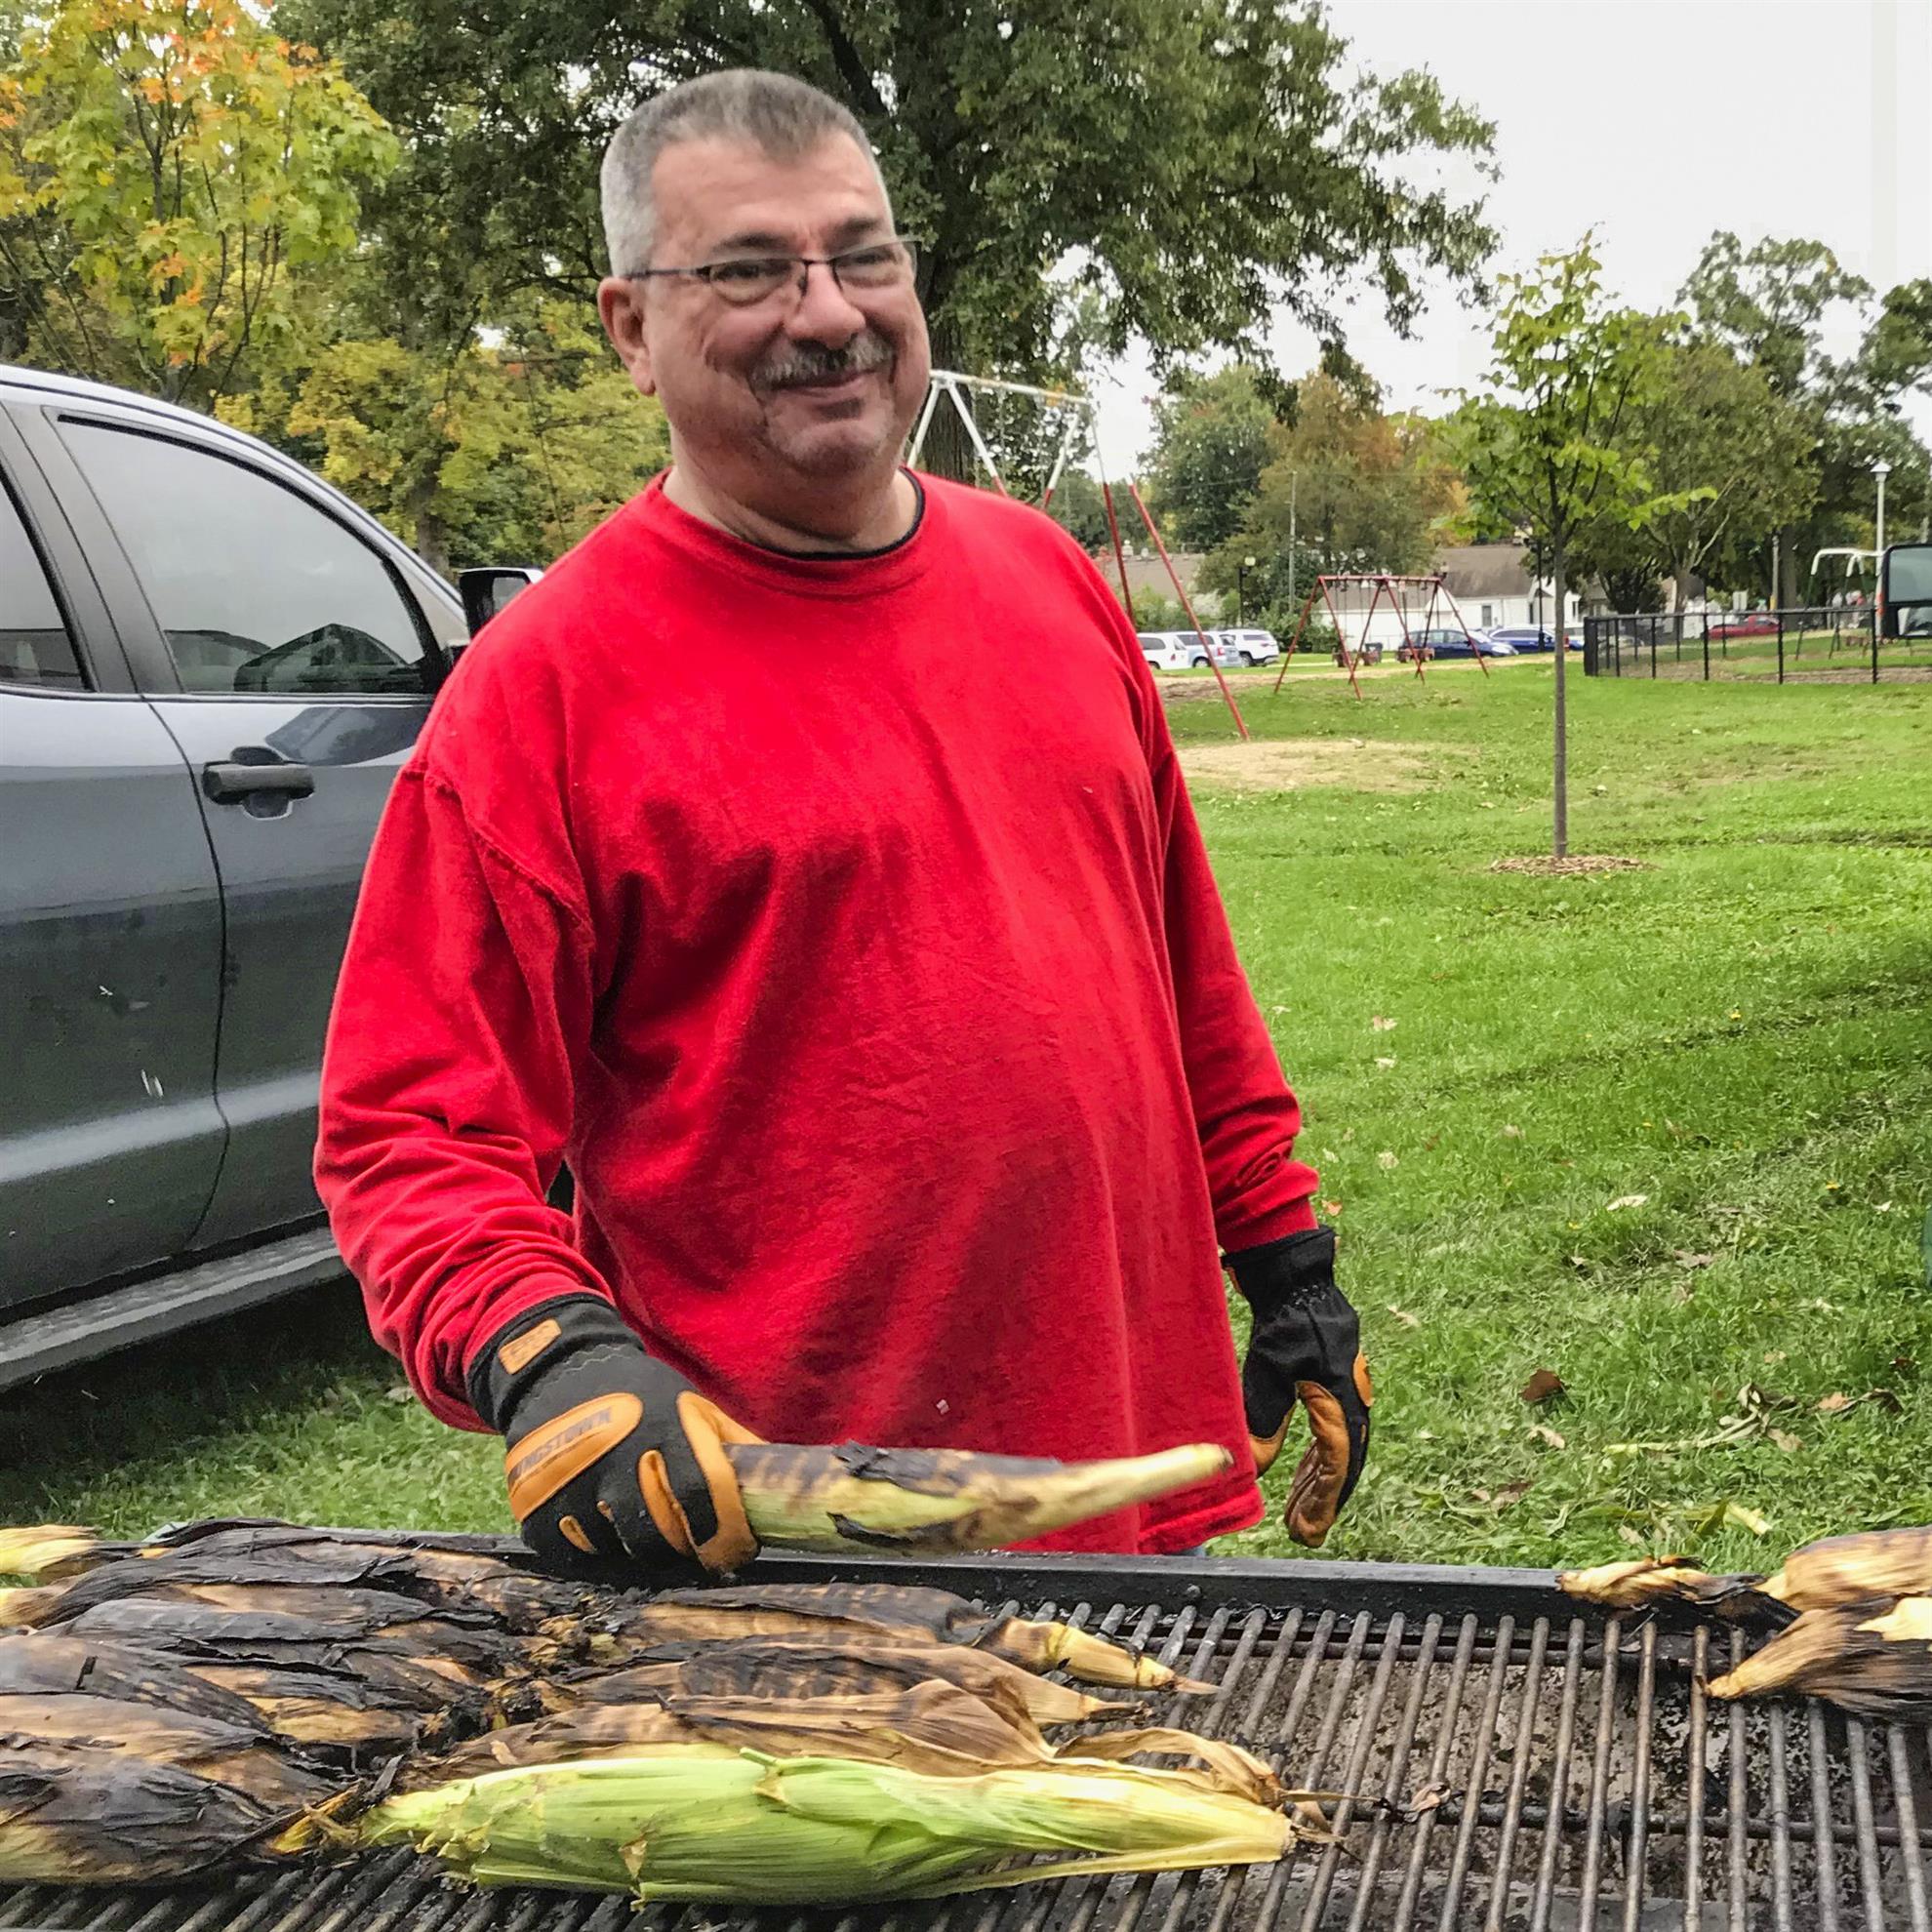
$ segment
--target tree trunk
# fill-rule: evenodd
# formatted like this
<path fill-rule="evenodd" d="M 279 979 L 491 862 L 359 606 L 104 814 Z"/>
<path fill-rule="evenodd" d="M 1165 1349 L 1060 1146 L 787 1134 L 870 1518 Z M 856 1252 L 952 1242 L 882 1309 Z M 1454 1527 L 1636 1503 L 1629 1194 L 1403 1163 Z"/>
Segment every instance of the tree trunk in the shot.
<path fill-rule="evenodd" d="M 436 478 L 430 473 L 411 488 L 407 500 L 407 509 L 414 534 L 412 546 L 428 566 L 446 580 L 451 581 L 448 526 L 433 506 L 436 488 Z"/>
<path fill-rule="evenodd" d="M 1779 559 L 1778 582 L 1774 588 L 1774 603 L 1783 608 L 1794 608 L 1798 604 L 1795 534 L 1794 527 L 1787 524 L 1778 532 Z"/>
<path fill-rule="evenodd" d="M 1559 860 L 1567 855 L 1567 741 L 1566 691 L 1567 629 L 1566 621 L 1566 546 L 1559 542 L 1552 545 L 1552 585 L 1554 608 L 1553 637 L 1555 646 L 1553 726 L 1553 856 Z"/>
<path fill-rule="evenodd" d="M 920 453 L 918 466 L 935 475 L 992 487 L 992 479 L 984 474 L 967 431 L 951 399 L 942 396 L 936 409 Z M 967 374 L 978 373 L 960 368 L 963 345 L 957 329 L 943 312 L 931 324 L 932 367 Z M 969 409 L 973 406 L 971 394 L 961 396 Z"/>

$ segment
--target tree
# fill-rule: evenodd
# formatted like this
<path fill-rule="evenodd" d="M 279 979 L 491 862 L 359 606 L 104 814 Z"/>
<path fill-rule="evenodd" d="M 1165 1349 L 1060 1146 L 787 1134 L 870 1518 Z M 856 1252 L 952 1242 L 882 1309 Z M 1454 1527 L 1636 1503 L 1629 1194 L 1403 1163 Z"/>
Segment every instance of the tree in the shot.
<path fill-rule="evenodd" d="M 1317 371 L 1299 385 L 1294 423 L 1270 429 L 1270 461 L 1237 529 L 1211 556 L 1202 573 L 1203 585 L 1226 595 L 1240 586 L 1242 601 L 1277 630 L 1292 625 L 1317 574 L 1376 570 L 1407 575 L 1427 571 L 1462 503 L 1462 489 L 1432 425 L 1415 418 L 1388 416 L 1358 388 Z"/>
<path fill-rule="evenodd" d="M 395 141 L 364 99 L 315 51 L 280 40 L 237 0 L 64 0 L 23 35 L 18 58 L 0 73 L 0 302 L 27 358 L 203 408 L 239 382 L 251 352 L 278 345 L 291 328 L 300 273 L 344 256 L 356 243 L 359 190 L 394 163 Z"/>
<path fill-rule="evenodd" d="M 1147 464 L 1152 491 L 1149 503 L 1169 543 L 1188 550 L 1212 550 L 1239 529 L 1271 455 L 1270 435 L 1276 425 L 1273 410 L 1254 370 L 1238 364 L 1212 376 L 1180 376 L 1157 411 L 1155 442 Z"/>
<path fill-rule="evenodd" d="M 1640 457 L 1629 452 L 1629 423 L 1656 394 L 1661 349 L 1657 321 L 1633 310 L 1611 308 L 1604 295 L 1591 234 L 1567 255 L 1545 256 L 1529 273 L 1500 277 L 1504 300 L 1494 332 L 1490 380 L 1496 393 L 1465 400 L 1451 423 L 1471 499 L 1526 535 L 1550 570 L 1554 600 L 1553 852 L 1560 859 L 1567 851 L 1566 597 L 1570 550 L 1580 534 L 1599 517 L 1634 524 L 1662 508 Z"/>
<path fill-rule="evenodd" d="M 1063 472 L 1048 511 L 1090 553 L 1109 548 L 1112 541 L 1101 485 L 1086 471 L 1069 463 Z M 1115 492 L 1117 519 L 1122 492 Z M 1128 532 L 1123 530 L 1123 541 L 1128 541 Z"/>
<path fill-rule="evenodd" d="M 588 319 L 571 303 L 528 304 L 493 346 L 474 341 L 453 358 L 441 361 L 391 339 L 346 335 L 325 344 L 286 380 L 223 404 L 222 417 L 290 450 L 411 543 L 439 571 L 471 562 L 550 562 L 636 492 L 668 461 L 668 438 L 661 408 L 635 393 Z"/>
<path fill-rule="evenodd" d="M 1743 364 L 1728 347 L 1709 340 L 1669 340 L 1660 350 L 1653 390 L 1628 417 L 1627 446 L 1642 462 L 1661 497 L 1634 526 L 1615 511 L 1597 517 L 1580 536 L 1576 562 L 1601 575 L 1618 610 L 1653 609 L 1650 586 L 1659 576 L 1672 580 L 1674 608 L 1682 609 L 1686 578 L 1709 575 L 1711 560 L 1740 540 L 1753 544 L 1806 516 L 1817 494 L 1814 430 L 1802 407 L 1777 393 L 1763 366 Z"/>
<path fill-rule="evenodd" d="M 614 126 L 643 98 L 680 79 L 730 64 L 775 67 L 814 81 L 852 107 L 878 146 L 902 225 L 923 237 L 921 286 L 941 365 L 1026 376 L 1049 354 L 1067 306 L 1086 294 L 1098 304 L 1099 345 L 1113 351 L 1139 334 L 1164 355 L 1245 344 L 1259 357 L 1275 314 L 1284 309 L 1328 342 L 1341 340 L 1341 297 L 1366 281 L 1399 328 L 1419 312 L 1426 270 L 1468 285 L 1494 241 L 1477 204 L 1416 181 L 1431 162 L 1471 157 L 1485 169 L 1493 129 L 1422 73 L 1365 74 L 1315 0 L 1254 8 L 1242 0 L 1120 0 L 1103 9 L 1077 0 L 564 0 L 539 9 L 497 0 L 284 0 L 283 18 L 336 55 L 411 142 L 387 220 L 482 248 L 505 284 L 543 284 L 584 297 L 605 267 L 594 194 L 597 158 Z"/>

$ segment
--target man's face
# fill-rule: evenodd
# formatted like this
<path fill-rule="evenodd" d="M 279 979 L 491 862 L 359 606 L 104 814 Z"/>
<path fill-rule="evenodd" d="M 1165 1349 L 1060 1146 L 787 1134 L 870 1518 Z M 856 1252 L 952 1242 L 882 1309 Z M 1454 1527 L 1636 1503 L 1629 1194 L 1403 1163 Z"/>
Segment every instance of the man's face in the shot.
<path fill-rule="evenodd" d="M 930 360 L 924 320 L 910 280 L 886 289 L 842 289 L 825 266 L 813 266 L 801 295 L 794 279 L 757 302 L 736 306 L 701 279 L 681 276 L 607 281 L 600 292 L 606 325 L 638 388 L 663 400 L 679 458 L 741 503 L 780 516 L 808 503 L 813 491 L 889 486 L 900 448 L 925 393 Z M 661 153 L 652 178 L 659 228 L 651 267 L 685 267 L 756 255 L 831 256 L 892 235 L 891 215 L 870 161 L 850 139 L 834 135 L 799 159 L 777 161 L 753 144 L 712 138 L 676 143 Z"/>

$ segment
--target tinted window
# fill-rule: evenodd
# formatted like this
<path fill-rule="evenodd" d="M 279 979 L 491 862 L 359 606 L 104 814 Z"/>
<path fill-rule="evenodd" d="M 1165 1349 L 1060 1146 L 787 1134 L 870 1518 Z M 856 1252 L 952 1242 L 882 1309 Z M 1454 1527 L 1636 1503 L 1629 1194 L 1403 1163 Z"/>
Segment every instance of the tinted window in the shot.
<path fill-rule="evenodd" d="M 1892 603 L 1897 604 L 1932 601 L 1932 546 L 1899 546 L 1891 552 L 1888 563 L 1888 589 Z"/>
<path fill-rule="evenodd" d="M 375 552 L 327 514 L 261 473 L 211 453 L 137 432 L 68 423 L 64 433 L 140 577 L 185 689 L 195 692 L 367 695 L 421 694 L 428 688 L 423 637 L 390 573 Z"/>
<path fill-rule="evenodd" d="M 20 513 L 4 486 L 0 484 L 0 683 L 71 690 L 83 688 L 84 680 L 72 641 L 43 566 Z"/>

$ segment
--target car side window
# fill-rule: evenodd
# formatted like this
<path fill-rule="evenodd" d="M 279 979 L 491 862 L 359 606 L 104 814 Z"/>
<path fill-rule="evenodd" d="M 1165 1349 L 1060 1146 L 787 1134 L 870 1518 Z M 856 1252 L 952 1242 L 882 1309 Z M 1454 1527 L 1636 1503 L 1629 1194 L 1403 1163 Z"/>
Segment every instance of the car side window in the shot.
<path fill-rule="evenodd" d="M 73 691 L 85 688 L 85 680 L 72 639 L 43 564 L 20 511 L 4 483 L 0 480 L 0 685 Z"/>
<path fill-rule="evenodd" d="M 215 453 L 141 432 L 69 421 L 63 434 L 140 578 L 185 690 L 199 694 L 424 695 L 433 682 L 422 630 L 392 574 L 376 552 L 323 511 L 262 473 Z"/>

